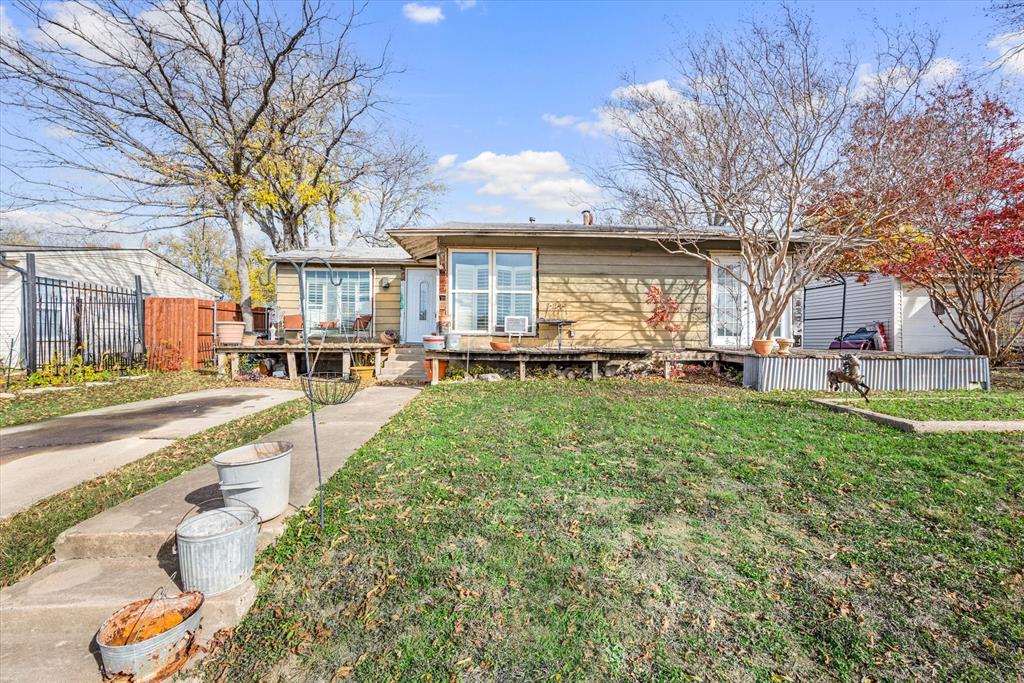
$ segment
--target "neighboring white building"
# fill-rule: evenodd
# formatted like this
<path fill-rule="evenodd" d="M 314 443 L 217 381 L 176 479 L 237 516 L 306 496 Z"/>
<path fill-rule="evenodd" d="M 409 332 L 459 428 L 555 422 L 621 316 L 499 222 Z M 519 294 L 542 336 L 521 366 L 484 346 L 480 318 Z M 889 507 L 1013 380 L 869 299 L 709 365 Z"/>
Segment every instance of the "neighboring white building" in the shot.
<path fill-rule="evenodd" d="M 837 280 L 823 280 L 809 286 L 804 293 L 802 347 L 810 349 L 826 349 L 836 337 L 879 322 L 884 324 L 888 350 L 906 353 L 936 353 L 963 346 L 943 326 L 933 311 L 930 298 L 926 291 L 890 276 L 876 274 L 871 274 L 866 282 L 858 282 L 859 275 L 853 274 L 845 276 L 845 287 Z"/>
<path fill-rule="evenodd" d="M 21 269 L 25 268 L 28 253 L 35 255 L 36 276 L 67 282 L 76 282 L 135 290 L 135 275 L 140 275 L 144 297 L 177 297 L 221 299 L 222 293 L 169 261 L 147 249 L 94 247 L 59 247 L 0 245 L 0 258 Z M 10 353 L 16 366 L 24 355 L 23 276 L 17 270 L 0 265 L 0 366 L 5 364 Z"/>

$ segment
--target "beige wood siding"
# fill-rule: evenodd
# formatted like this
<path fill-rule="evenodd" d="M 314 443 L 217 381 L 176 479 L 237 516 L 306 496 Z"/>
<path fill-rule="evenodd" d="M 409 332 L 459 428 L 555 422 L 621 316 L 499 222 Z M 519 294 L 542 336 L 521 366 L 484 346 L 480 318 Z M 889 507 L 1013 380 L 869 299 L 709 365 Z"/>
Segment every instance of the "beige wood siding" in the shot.
<path fill-rule="evenodd" d="M 401 313 L 400 308 L 402 267 L 394 265 L 370 265 L 362 266 L 343 267 L 358 270 L 372 269 L 374 319 L 373 324 L 374 333 L 379 333 L 389 329 L 399 330 Z M 300 313 L 300 308 L 297 271 L 289 264 L 278 264 L 277 271 L 276 296 L 277 307 L 280 315 Z M 381 282 L 386 278 L 390 283 L 389 289 L 382 289 Z"/>
<path fill-rule="evenodd" d="M 707 301 L 706 264 L 701 259 L 668 253 L 657 244 L 640 240 L 608 240 L 603 243 L 569 238 L 526 239 L 522 238 L 449 238 L 442 243 L 449 249 L 466 248 L 537 248 L 538 317 L 561 317 L 577 320 L 575 346 L 640 347 L 665 347 L 707 344 Z M 645 300 L 651 285 L 657 285 L 680 302 L 680 310 L 673 322 L 683 328 L 678 332 L 653 329 L 645 323 L 653 308 Z M 523 345 L 546 345 L 552 343 L 556 330 L 551 326 L 541 326 L 537 337 L 523 337 Z M 462 340 L 472 348 L 482 348 L 498 337 L 463 335 Z"/>

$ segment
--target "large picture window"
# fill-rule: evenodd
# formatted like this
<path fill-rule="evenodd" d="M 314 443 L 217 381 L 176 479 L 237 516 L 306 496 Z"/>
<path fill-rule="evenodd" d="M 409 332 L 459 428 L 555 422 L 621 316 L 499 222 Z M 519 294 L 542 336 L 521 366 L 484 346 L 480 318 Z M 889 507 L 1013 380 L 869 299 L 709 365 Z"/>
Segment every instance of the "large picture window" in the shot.
<path fill-rule="evenodd" d="M 321 322 L 334 322 L 341 331 L 351 334 L 356 316 L 372 315 L 372 272 L 367 270 L 334 271 L 333 281 L 327 271 L 310 270 L 305 272 L 306 288 L 307 330 L 319 328 Z"/>
<path fill-rule="evenodd" d="M 528 320 L 528 333 L 533 335 L 535 328 L 536 294 L 535 277 L 535 251 L 478 250 L 453 250 L 450 255 L 449 270 L 452 311 L 451 316 L 453 332 L 504 334 L 506 316 L 525 316 Z"/>

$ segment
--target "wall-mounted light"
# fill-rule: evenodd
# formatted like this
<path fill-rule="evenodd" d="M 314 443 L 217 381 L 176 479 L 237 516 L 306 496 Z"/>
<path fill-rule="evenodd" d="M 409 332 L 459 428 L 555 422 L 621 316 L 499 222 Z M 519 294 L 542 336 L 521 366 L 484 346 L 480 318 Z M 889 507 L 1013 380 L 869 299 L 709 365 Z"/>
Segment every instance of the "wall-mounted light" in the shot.
<path fill-rule="evenodd" d="M 381 278 L 380 285 L 381 289 L 385 290 L 390 288 L 391 282 L 389 278 L 385 277 Z"/>

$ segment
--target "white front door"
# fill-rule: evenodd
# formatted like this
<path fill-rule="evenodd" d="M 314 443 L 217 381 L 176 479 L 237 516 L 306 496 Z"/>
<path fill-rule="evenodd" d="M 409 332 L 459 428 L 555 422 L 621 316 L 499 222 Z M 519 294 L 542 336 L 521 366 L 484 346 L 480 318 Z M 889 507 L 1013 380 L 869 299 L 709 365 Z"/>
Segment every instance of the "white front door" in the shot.
<path fill-rule="evenodd" d="M 719 258 L 719 264 L 712 264 L 711 287 L 711 308 L 710 317 L 712 346 L 735 347 L 744 347 L 750 344 L 752 321 L 747 293 L 745 287 L 732 273 L 740 273 L 741 264 L 738 259 Z"/>
<path fill-rule="evenodd" d="M 437 322 L 437 271 L 433 268 L 409 268 L 406 272 L 405 292 L 406 298 L 403 314 L 402 340 L 407 343 L 422 343 L 422 336 L 436 332 Z"/>

